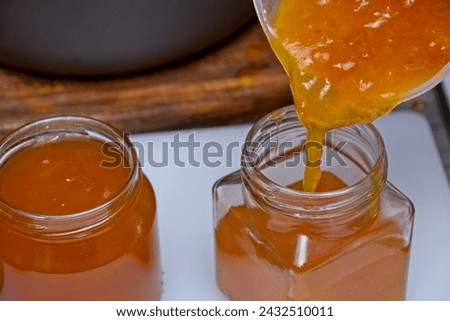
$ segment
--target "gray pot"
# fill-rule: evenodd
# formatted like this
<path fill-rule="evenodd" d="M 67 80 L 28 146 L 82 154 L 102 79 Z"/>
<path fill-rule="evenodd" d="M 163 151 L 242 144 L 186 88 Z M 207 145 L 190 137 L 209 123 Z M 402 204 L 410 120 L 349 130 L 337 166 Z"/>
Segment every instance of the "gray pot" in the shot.
<path fill-rule="evenodd" d="M 252 0 L 0 0 L 0 61 L 14 66 L 42 72 L 69 75 L 104 75 L 135 71 L 157 66 L 194 54 L 221 40 L 242 26 L 254 14 Z"/>

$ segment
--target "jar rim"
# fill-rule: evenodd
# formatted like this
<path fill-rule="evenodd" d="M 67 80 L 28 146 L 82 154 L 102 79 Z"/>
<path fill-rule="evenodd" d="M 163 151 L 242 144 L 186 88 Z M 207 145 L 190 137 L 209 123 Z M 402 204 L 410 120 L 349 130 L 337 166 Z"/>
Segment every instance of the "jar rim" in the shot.
<path fill-rule="evenodd" d="M 332 131 L 350 131 L 368 133 L 377 151 L 374 162 L 362 178 L 343 188 L 329 191 L 313 192 L 314 193 L 292 189 L 276 182 L 265 175 L 258 167 L 255 160 L 249 167 L 248 159 L 252 159 L 252 153 L 246 145 L 250 142 L 254 142 L 258 135 L 258 131 L 274 122 L 282 120 L 296 122 L 291 126 L 296 126 L 300 128 L 305 128 L 303 124 L 299 121 L 294 105 L 290 105 L 273 111 L 262 118 L 251 128 L 247 136 L 242 155 L 241 175 L 252 185 L 256 185 L 262 190 L 270 191 L 274 197 L 284 200 L 296 199 L 297 200 L 307 199 L 309 205 L 316 200 L 330 199 L 330 201 L 328 209 L 332 210 L 338 208 L 355 201 L 358 197 L 358 192 L 365 188 L 372 185 L 372 178 L 376 176 L 380 178 L 380 184 L 384 184 L 387 170 L 385 146 L 381 135 L 373 124 L 358 124 L 339 128 Z M 340 216 L 339 212 L 326 214 L 319 216 L 322 218 Z M 303 213 L 302 215 L 298 214 L 296 216 L 308 217 L 311 215 Z M 344 200 L 349 195 L 355 196 Z"/>
<path fill-rule="evenodd" d="M 81 133 L 85 130 L 90 130 L 100 135 L 100 137 L 107 138 L 111 142 L 117 142 L 129 150 L 128 166 L 130 167 L 130 171 L 126 179 L 118 192 L 110 199 L 92 208 L 77 212 L 65 214 L 51 215 L 43 213 L 36 213 L 25 211 L 10 204 L 0 198 L 0 208 L 14 214 L 14 215 L 26 220 L 31 220 L 34 222 L 59 222 L 76 221 L 88 217 L 96 216 L 97 213 L 100 213 L 113 204 L 125 194 L 135 182 L 135 178 L 137 174 L 139 167 L 138 159 L 130 141 L 127 136 L 123 135 L 118 129 L 99 120 L 89 117 L 68 115 L 66 116 L 57 116 L 40 119 L 26 124 L 11 132 L 0 141 L 0 160 L 2 157 L 3 149 L 7 150 L 14 146 L 18 146 L 35 137 L 42 135 L 59 132 L 67 132 L 61 125 L 65 124 L 70 125 Z M 21 137 L 21 135 L 26 135 L 19 142 L 15 143 L 16 139 Z M 59 126 L 52 128 L 51 124 L 60 124 Z M 105 143 L 109 142 L 106 139 Z"/>

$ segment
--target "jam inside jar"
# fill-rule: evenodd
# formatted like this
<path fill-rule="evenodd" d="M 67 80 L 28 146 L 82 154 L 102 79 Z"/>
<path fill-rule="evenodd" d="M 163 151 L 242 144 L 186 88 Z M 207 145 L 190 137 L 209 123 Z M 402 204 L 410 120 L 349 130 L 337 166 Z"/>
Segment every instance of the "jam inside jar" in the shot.
<path fill-rule="evenodd" d="M 5 300 L 159 300 L 162 291 L 160 258 L 156 216 L 156 200 L 151 184 L 141 171 L 136 154 L 129 140 L 111 127 L 93 119 L 67 116 L 44 119 L 22 127 L 5 138 L 0 145 L 0 299 Z"/>
<path fill-rule="evenodd" d="M 315 193 L 303 192 L 302 187 L 305 152 L 306 130 L 298 120 L 294 107 L 290 106 L 273 112 L 259 121 L 248 134 L 242 156 L 241 169 L 219 180 L 213 188 L 215 229 L 216 271 L 218 286 L 232 300 L 404 300 L 405 296 L 414 212 L 413 203 L 387 181 L 387 159 L 382 138 L 373 125 L 364 124 L 341 128 L 327 133 L 324 144 L 324 155 L 319 165 L 325 171 Z"/>

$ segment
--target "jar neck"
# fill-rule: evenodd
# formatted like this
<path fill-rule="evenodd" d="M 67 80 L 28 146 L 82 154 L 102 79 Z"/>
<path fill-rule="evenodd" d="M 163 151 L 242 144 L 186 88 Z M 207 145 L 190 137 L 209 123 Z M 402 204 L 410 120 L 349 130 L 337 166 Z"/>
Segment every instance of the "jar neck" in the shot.
<path fill-rule="evenodd" d="M 115 148 L 115 155 L 121 155 L 121 163 L 109 166 L 129 166 L 129 175 L 118 192 L 112 198 L 96 207 L 81 212 L 61 215 L 48 215 L 44 213 L 30 213 L 14 207 L 0 198 L 0 219 L 22 233 L 42 237 L 53 237 L 74 236 L 83 233 L 88 233 L 114 218 L 119 211 L 133 200 L 139 182 L 140 172 L 138 159 L 130 141 L 115 129 L 99 121 L 85 117 L 65 116 L 44 119 L 24 126 L 6 137 L 0 144 L 0 166 L 15 153 L 25 148 L 45 142 L 50 142 L 62 138 L 78 137 L 97 140 L 104 142 L 103 149 Z"/>
<path fill-rule="evenodd" d="M 321 166 L 323 171 L 328 171 L 338 176 L 346 183 L 347 187 L 329 191 L 311 193 L 288 188 L 291 184 L 302 179 L 305 160 L 306 129 L 299 121 L 293 105 L 272 112 L 255 124 L 248 134 L 241 161 L 241 174 L 247 196 L 252 204 L 269 213 L 290 221 L 294 225 L 307 220 L 309 224 L 336 229 L 348 226 L 365 218 L 375 217 L 378 211 L 380 195 L 385 185 L 387 173 L 387 163 L 384 143 L 379 133 L 373 125 L 363 124 L 338 129 L 327 133 L 324 143 L 324 155 Z"/>

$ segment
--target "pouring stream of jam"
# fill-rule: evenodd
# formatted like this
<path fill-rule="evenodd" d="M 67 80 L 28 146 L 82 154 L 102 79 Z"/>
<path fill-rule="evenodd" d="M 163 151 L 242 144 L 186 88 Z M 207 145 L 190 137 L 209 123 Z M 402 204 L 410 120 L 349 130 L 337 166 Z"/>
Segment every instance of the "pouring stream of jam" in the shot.
<path fill-rule="evenodd" d="M 392 110 L 397 104 L 415 95 L 420 88 L 433 80 L 436 74 L 448 68 L 450 59 L 450 2 L 446 0 L 377 0 L 282 0 L 279 6 L 273 22 L 272 34 L 269 38 L 273 49 L 288 74 L 298 115 L 308 131 L 307 140 L 307 165 L 305 170 L 304 191 L 314 192 L 321 176 L 321 169 L 318 165 L 322 155 L 322 149 L 312 142 L 322 143 L 327 130 L 357 123 L 370 122 Z"/>

